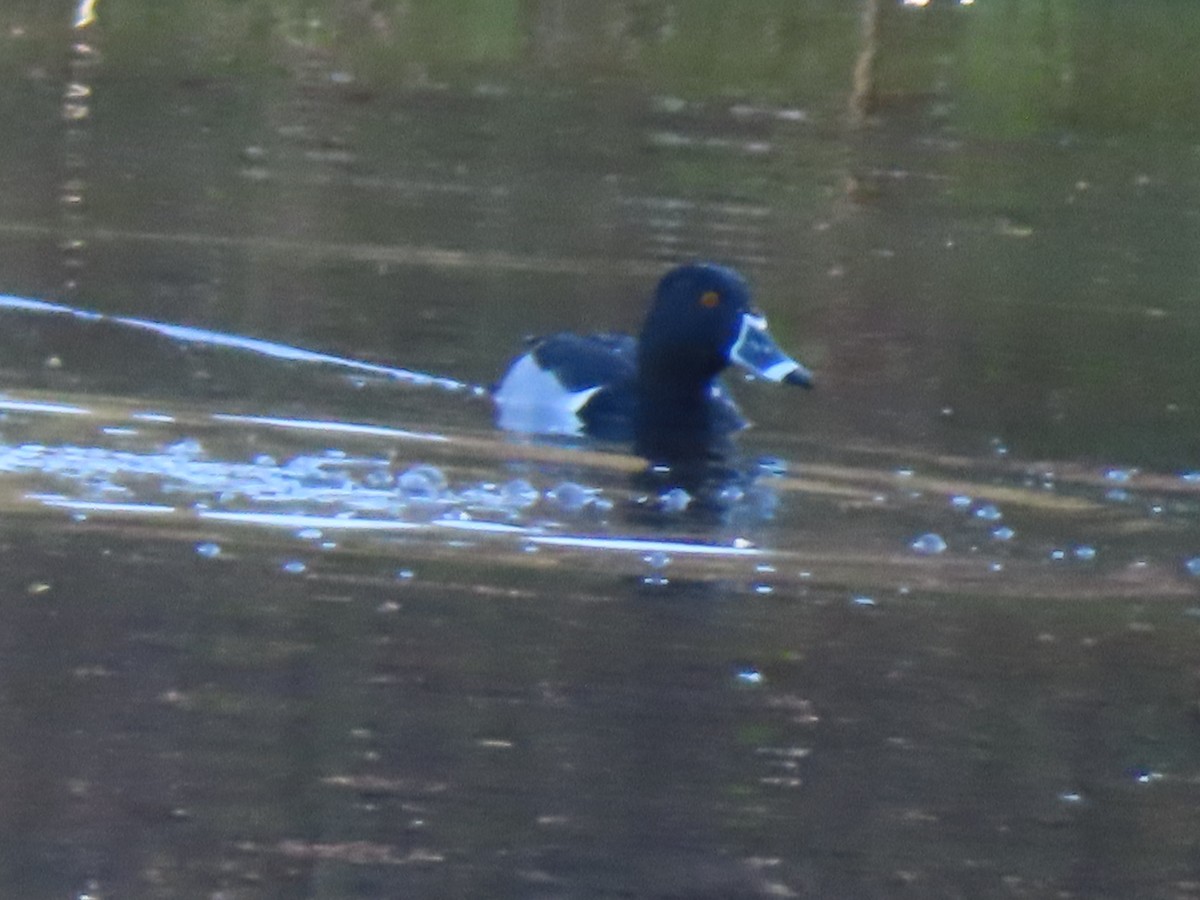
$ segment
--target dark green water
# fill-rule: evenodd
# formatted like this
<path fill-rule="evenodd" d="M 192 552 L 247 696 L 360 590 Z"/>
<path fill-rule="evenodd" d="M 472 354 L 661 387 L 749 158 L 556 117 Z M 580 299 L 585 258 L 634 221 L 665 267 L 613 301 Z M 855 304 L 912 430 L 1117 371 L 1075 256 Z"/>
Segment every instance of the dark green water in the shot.
<path fill-rule="evenodd" d="M 120 323 L 0 306 L 0 895 L 18 897 L 288 898 L 1193 897 L 1200 893 L 1200 576 L 1199 436 L 1200 8 L 1184 2 L 1005 0 L 894 2 L 333 2 L 9 2 L 0 9 L 0 294 L 261 339 L 463 382 L 439 386 L 187 342 Z M 726 517 L 648 515 L 617 448 L 545 448 L 498 435 L 487 399 L 464 386 L 490 384 L 529 333 L 636 328 L 655 280 L 671 264 L 700 256 L 738 266 L 752 282 L 779 341 L 818 372 L 819 390 L 803 395 L 765 384 L 734 385 L 754 428 L 738 438 L 746 456 L 781 460 Z M 435 502 L 404 493 L 390 475 L 435 464 L 448 482 Z M 599 492 L 582 511 L 565 501 L 564 481 Z M 498 499 L 517 478 L 537 492 L 525 506 Z M 358 432 L 301 429 L 298 419 L 375 426 Z"/>

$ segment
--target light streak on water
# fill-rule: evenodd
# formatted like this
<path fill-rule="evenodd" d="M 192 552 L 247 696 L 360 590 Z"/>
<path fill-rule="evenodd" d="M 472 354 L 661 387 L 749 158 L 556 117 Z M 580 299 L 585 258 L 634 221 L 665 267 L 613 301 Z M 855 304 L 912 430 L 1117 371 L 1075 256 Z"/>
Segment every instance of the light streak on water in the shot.
<path fill-rule="evenodd" d="M 290 529 L 316 528 L 326 531 L 338 530 L 347 531 L 369 531 L 373 532 L 406 531 L 427 527 L 426 523 L 391 520 L 352 518 L 298 514 L 283 514 L 250 512 L 201 510 L 196 513 L 199 518 L 208 521 L 220 521 L 229 523 Z"/>
<path fill-rule="evenodd" d="M 79 512 L 130 513 L 145 514 L 164 514 L 177 512 L 176 507 L 167 505 L 143 503 L 120 503 L 100 501 L 89 501 L 66 498 L 60 495 L 28 494 L 27 499 L 34 500 L 48 506 L 67 509 Z"/>
<path fill-rule="evenodd" d="M 64 404 L 29 401 L 24 401 L 0 399 L 0 411 L 53 414 L 58 415 L 92 415 L 91 411 L 85 408 Z"/>
<path fill-rule="evenodd" d="M 527 535 L 531 533 L 531 529 L 526 527 L 480 520 L 436 519 L 431 524 L 441 527 L 466 531 L 502 534 L 516 534 Z"/>
<path fill-rule="evenodd" d="M 579 535 L 536 535 L 529 538 L 531 542 L 542 545 L 604 550 L 643 552 L 655 552 L 712 556 L 758 556 L 764 553 L 759 548 L 676 541 L 667 541 L 633 538 L 619 538 Z"/>
<path fill-rule="evenodd" d="M 451 391 L 463 391 L 471 388 L 466 383 L 449 378 L 337 356 L 270 341 L 200 328 L 131 317 L 109 315 L 59 304 L 8 295 L 0 295 L 0 308 L 44 314 L 64 315 L 90 322 L 102 321 L 119 324 L 133 329 L 152 332 L 174 341 L 239 350 L 274 359 L 331 366 L 350 371 L 374 375 L 418 386 L 436 387 Z"/>
<path fill-rule="evenodd" d="M 418 522 L 390 519 L 372 519 L 331 516 L 230 511 L 199 510 L 197 514 L 200 519 L 241 524 L 282 528 L 290 530 L 315 529 L 322 531 L 348 531 L 371 532 L 406 531 L 438 527 L 487 533 L 527 535 L 531 532 L 530 528 L 483 521 L 446 519 L 436 519 L 426 522 Z"/>
<path fill-rule="evenodd" d="M 741 557 L 762 555 L 763 551 L 757 548 L 675 541 L 579 535 L 545 535 L 532 528 L 485 521 L 444 519 L 420 522 L 296 514 L 229 511 L 198 510 L 196 516 L 202 520 L 294 530 L 317 529 L 322 531 L 395 532 L 434 528 L 445 528 L 486 533 L 525 536 L 531 542 L 543 545 L 607 551 Z M 78 504 L 79 508 L 134 510 L 137 504 Z M 78 508 L 68 500 L 43 500 L 50 505 Z M 160 511 L 154 507 L 149 507 L 149 511 Z"/>
<path fill-rule="evenodd" d="M 213 414 L 212 418 L 217 421 L 261 425 L 298 430 L 402 439 L 444 442 L 450 440 L 444 436 L 432 433 L 415 432 L 383 426 L 320 420 L 310 420 L 251 415 Z"/>

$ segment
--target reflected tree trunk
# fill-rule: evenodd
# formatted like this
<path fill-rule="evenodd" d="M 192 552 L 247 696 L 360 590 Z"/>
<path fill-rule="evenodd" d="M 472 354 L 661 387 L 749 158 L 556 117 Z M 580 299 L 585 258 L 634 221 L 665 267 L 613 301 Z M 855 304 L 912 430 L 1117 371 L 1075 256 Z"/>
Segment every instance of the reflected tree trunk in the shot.
<path fill-rule="evenodd" d="M 530 26 L 529 45 L 534 59 L 542 63 L 553 64 L 561 61 L 564 51 L 570 41 L 570 20 L 568 8 L 565 0 L 541 0 L 533 6 L 533 13 L 529 18 Z"/>
<path fill-rule="evenodd" d="M 875 66 L 877 54 L 881 0 L 863 0 L 863 8 L 861 16 L 861 41 L 853 72 L 852 89 L 849 106 L 849 122 L 852 127 L 859 128 L 865 125 L 873 108 L 876 93 L 875 84 Z"/>

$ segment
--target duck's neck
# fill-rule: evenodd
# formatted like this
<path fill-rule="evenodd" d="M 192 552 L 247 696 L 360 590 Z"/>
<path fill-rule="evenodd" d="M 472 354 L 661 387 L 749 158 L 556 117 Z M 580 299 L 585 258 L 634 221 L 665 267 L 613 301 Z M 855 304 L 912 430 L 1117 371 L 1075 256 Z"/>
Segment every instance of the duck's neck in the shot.
<path fill-rule="evenodd" d="M 665 363 L 643 358 L 639 362 L 637 380 L 637 412 L 635 418 L 635 429 L 640 433 L 667 430 L 692 433 L 698 436 L 706 435 L 712 428 L 712 405 L 710 401 L 717 373 L 706 370 L 690 371 L 669 360 Z"/>

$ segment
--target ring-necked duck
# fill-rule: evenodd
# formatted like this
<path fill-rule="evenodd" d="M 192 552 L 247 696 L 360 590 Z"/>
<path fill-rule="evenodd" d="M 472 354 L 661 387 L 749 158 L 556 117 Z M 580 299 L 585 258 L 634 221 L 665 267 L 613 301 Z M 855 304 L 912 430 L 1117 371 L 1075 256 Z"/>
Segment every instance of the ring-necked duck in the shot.
<path fill-rule="evenodd" d="M 768 333 L 765 317 L 753 307 L 748 283 L 733 269 L 705 262 L 675 267 L 661 279 L 638 340 L 617 334 L 581 335 L 561 333 L 534 340 L 528 352 L 513 361 L 494 393 L 501 429 L 546 435 L 586 435 L 609 440 L 637 440 L 639 446 L 669 442 L 687 445 L 725 435 L 747 424 L 717 376 L 732 362 L 767 380 L 812 388 L 813 376 L 806 368 L 780 350 Z"/>

